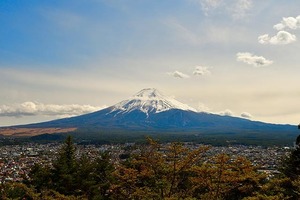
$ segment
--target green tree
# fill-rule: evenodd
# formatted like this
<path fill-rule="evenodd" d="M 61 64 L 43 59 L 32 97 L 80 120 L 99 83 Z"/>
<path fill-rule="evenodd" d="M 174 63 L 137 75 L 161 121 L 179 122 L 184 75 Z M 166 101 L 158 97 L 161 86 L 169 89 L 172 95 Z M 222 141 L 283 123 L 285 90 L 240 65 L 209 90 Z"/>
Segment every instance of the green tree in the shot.
<path fill-rule="evenodd" d="M 45 190 L 44 192 L 43 190 L 39 197 L 39 200 L 87 200 L 87 198 L 83 196 L 75 197 L 77 196 L 71 195 L 65 195 L 61 194 L 58 192 L 54 190 Z"/>
<path fill-rule="evenodd" d="M 40 199 L 39 198 L 39 194 L 35 192 L 32 188 L 29 187 L 24 184 L 20 183 L 6 183 L 0 185 L 0 191 L 1 191 L 0 195 L 0 199 L 6 200 L 17 199 L 36 200 Z"/>
<path fill-rule="evenodd" d="M 52 180 L 53 189 L 57 191 L 62 194 L 74 194 L 76 188 L 76 184 L 75 182 L 76 178 L 77 164 L 75 156 L 75 147 L 73 143 L 72 138 L 71 136 L 68 136 L 65 142 L 60 150 L 58 155 L 56 159 L 53 161 Z"/>
<path fill-rule="evenodd" d="M 52 181 L 51 176 L 52 178 L 51 170 L 49 166 L 45 166 L 40 164 L 35 164 L 31 169 L 30 173 L 28 174 L 30 178 L 29 180 L 25 180 L 24 182 L 28 184 L 26 185 L 33 185 L 38 192 L 40 192 L 45 189 L 47 189 L 52 185 Z"/>
<path fill-rule="evenodd" d="M 111 157 L 108 152 L 102 153 L 94 160 L 90 158 L 86 155 L 82 155 L 80 158 L 76 158 L 75 153 L 76 150 L 71 137 L 69 136 L 60 149 L 57 156 L 54 160 L 51 166 L 43 166 L 38 164 L 32 167 L 31 171 L 29 174 L 29 180 L 25 182 L 30 186 L 34 186 L 41 194 L 47 193 L 55 195 L 64 195 L 72 197 L 72 195 L 77 197 L 93 199 L 108 199 L 110 194 L 110 190 L 113 179 L 112 174 L 116 167 L 111 162 Z"/>
<path fill-rule="evenodd" d="M 95 199 L 109 199 L 111 195 L 111 191 L 110 191 L 112 184 L 114 180 L 112 175 L 115 170 L 114 166 L 111 162 L 111 157 L 109 153 L 107 152 L 103 152 L 97 157 L 93 164 L 94 168 L 92 172 L 93 182 L 94 184 L 90 186 L 91 192 L 91 196 Z"/>
<path fill-rule="evenodd" d="M 299 135 L 296 140 L 296 148 L 292 150 L 288 156 L 282 161 L 282 166 L 280 170 L 288 177 L 294 180 L 298 179 L 300 175 L 300 135 Z"/>
<path fill-rule="evenodd" d="M 91 188 L 95 183 L 93 175 L 93 172 L 95 168 L 94 162 L 86 155 L 82 155 L 78 160 L 77 166 L 77 170 L 75 173 L 75 178 L 74 183 L 75 181 L 74 190 L 76 187 L 76 195 L 82 195 L 91 196 Z"/>

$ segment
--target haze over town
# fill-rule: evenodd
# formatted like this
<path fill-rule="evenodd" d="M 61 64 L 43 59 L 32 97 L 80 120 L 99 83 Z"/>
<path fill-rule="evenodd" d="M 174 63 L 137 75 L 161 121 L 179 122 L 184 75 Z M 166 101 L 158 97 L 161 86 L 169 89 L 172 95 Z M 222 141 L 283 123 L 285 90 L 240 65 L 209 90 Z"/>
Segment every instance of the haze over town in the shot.
<path fill-rule="evenodd" d="M 30 123 L 78 115 L 98 110 L 114 104 L 133 95 L 144 88 L 155 88 L 200 111 L 229 115 L 267 122 L 285 124 L 298 124 L 300 120 L 300 70 L 299 66 L 300 58 L 298 54 L 300 50 L 300 2 L 289 0 L 284 1 L 264 0 L 167 0 L 163 1 L 105 0 L 41 1 L 11 1 L 3 0 L 0 5 L 0 126 Z"/>

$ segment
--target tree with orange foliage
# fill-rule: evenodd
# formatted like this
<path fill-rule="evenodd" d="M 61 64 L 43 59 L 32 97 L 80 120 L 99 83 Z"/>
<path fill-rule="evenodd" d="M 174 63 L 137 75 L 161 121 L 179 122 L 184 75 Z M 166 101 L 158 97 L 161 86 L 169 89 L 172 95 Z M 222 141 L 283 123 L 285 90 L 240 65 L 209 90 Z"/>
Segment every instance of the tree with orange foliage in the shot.
<path fill-rule="evenodd" d="M 241 199 L 245 197 L 250 196 L 257 190 L 263 180 L 265 180 L 265 175 L 257 172 L 255 168 L 247 159 L 240 157 L 235 159 L 231 159 L 228 155 L 224 154 L 220 154 L 212 158 L 209 162 L 193 167 L 194 175 L 191 179 L 194 186 L 194 192 L 193 197 L 200 199 L 230 200 Z"/>
<path fill-rule="evenodd" d="M 148 145 L 141 148 L 141 152 L 129 160 L 118 167 L 115 174 L 117 184 L 113 188 L 113 194 L 116 199 L 183 199 L 191 196 L 193 188 L 191 184 L 190 177 L 192 172 L 191 170 L 193 166 L 198 165 L 203 162 L 203 156 L 209 147 L 201 147 L 192 151 L 184 147 L 179 143 L 173 143 L 164 148 L 157 142 L 149 138 L 148 139 Z"/>

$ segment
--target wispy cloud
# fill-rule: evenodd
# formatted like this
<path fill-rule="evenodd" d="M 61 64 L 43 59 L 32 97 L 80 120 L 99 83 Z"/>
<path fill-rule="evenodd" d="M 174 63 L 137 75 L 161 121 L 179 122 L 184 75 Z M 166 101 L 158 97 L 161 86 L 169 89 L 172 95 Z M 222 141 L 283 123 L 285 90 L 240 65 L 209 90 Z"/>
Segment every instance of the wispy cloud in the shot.
<path fill-rule="evenodd" d="M 201 75 L 199 76 L 204 75 L 208 75 L 212 73 L 208 70 L 210 68 L 203 66 L 196 66 L 194 72 L 193 70 L 193 75 Z"/>
<path fill-rule="evenodd" d="M 0 108 L 0 116 L 4 117 L 15 117 L 32 116 L 36 116 L 40 115 L 45 116 L 64 116 L 64 117 L 68 116 L 72 116 L 84 114 L 100 110 L 106 107 L 107 106 L 97 107 L 89 105 L 81 105 L 75 104 L 65 105 L 49 104 L 45 104 L 36 102 L 32 102 L 28 101 L 30 102 L 25 102 L 20 104 L 8 105 L 1 105 Z"/>
<path fill-rule="evenodd" d="M 248 10 L 250 10 L 252 8 L 253 4 L 252 0 L 237 0 L 235 4 L 233 6 L 232 13 L 232 17 L 236 19 L 242 18 L 247 14 Z"/>
<path fill-rule="evenodd" d="M 241 52 L 236 54 L 237 57 L 237 61 L 240 61 L 246 63 L 255 67 L 261 67 L 269 65 L 273 63 L 273 61 L 267 59 L 262 56 L 258 56 L 251 54 L 253 53 L 245 52 Z"/>
<path fill-rule="evenodd" d="M 210 12 L 210 10 L 218 8 L 222 3 L 223 0 L 195 0 L 192 2 L 199 3 L 207 16 L 208 12 L 209 10 Z"/>
<path fill-rule="evenodd" d="M 241 112 L 241 117 L 249 119 L 253 117 L 252 116 L 251 114 L 247 112 L 243 112 L 242 114 Z"/>
<path fill-rule="evenodd" d="M 267 34 L 262 35 L 258 37 L 258 39 L 259 43 L 264 44 L 281 45 L 283 45 L 295 42 L 297 40 L 296 36 L 286 31 L 279 31 L 276 35 L 271 37 Z"/>
<path fill-rule="evenodd" d="M 212 73 L 209 71 L 209 67 L 203 66 L 199 66 L 201 65 L 197 66 L 196 66 L 193 72 L 193 75 L 196 76 L 210 75 Z M 190 78 L 190 76 L 189 75 L 182 72 L 175 70 L 177 71 L 171 72 L 166 73 L 170 76 L 177 78 Z"/>
<path fill-rule="evenodd" d="M 198 45 L 202 43 L 204 42 L 200 39 L 200 38 L 198 34 L 193 31 L 189 28 L 185 26 L 181 23 L 178 21 L 174 19 L 169 19 L 165 21 L 165 24 L 169 27 L 174 30 L 177 37 L 192 45 Z"/>
<path fill-rule="evenodd" d="M 207 16 L 212 12 L 218 9 L 223 12 L 225 9 L 226 14 L 232 15 L 230 16 L 234 19 L 236 19 L 243 18 L 251 8 L 252 8 L 253 4 L 252 0 L 234 0 L 230 1 L 218 0 L 190 0 L 191 2 L 199 4 L 205 15 Z"/>
<path fill-rule="evenodd" d="M 176 78 L 189 78 L 189 75 L 183 73 L 178 71 L 175 71 L 171 73 L 169 73 L 167 74 Z"/>

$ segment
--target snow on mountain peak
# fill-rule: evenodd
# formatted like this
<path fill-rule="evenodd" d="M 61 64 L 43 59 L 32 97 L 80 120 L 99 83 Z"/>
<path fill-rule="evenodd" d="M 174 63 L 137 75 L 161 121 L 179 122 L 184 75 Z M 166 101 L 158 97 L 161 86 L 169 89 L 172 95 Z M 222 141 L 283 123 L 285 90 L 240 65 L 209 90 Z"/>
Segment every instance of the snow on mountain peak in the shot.
<path fill-rule="evenodd" d="M 127 100 L 125 100 L 113 106 L 113 108 L 111 112 L 115 112 L 115 111 L 119 114 L 124 113 L 128 113 L 137 110 L 144 112 L 147 116 L 150 113 L 157 113 L 173 109 L 177 109 L 190 111 L 197 112 L 196 109 L 193 108 L 174 99 L 170 97 L 162 95 L 157 89 L 153 88 L 148 88 L 142 90 Z"/>
<path fill-rule="evenodd" d="M 151 99 L 156 98 L 162 98 L 163 96 L 157 89 L 153 88 L 146 88 L 148 89 L 144 89 L 139 92 L 135 95 L 134 96 L 134 97 L 139 98 Z"/>

